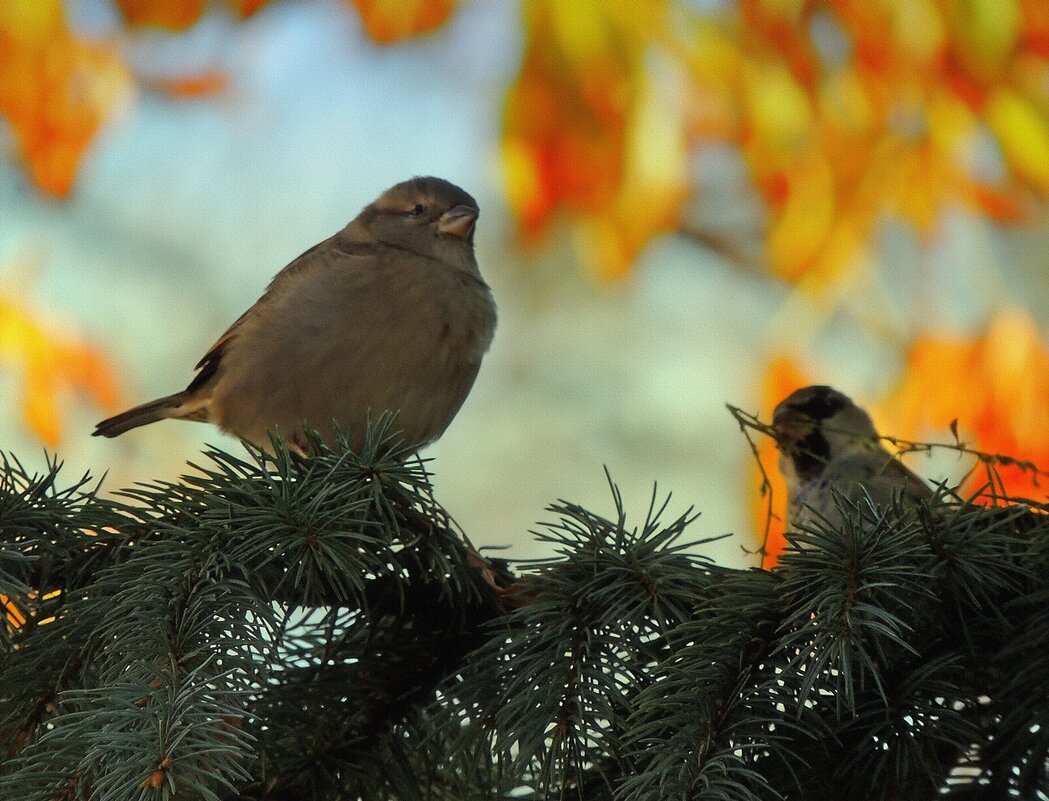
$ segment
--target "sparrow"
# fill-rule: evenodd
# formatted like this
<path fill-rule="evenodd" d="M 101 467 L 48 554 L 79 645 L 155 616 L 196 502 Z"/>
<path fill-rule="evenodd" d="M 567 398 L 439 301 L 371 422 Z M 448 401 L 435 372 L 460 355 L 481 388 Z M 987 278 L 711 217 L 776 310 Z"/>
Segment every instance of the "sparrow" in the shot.
<path fill-rule="evenodd" d="M 280 434 L 300 450 L 305 448 L 304 428 L 313 429 L 331 447 L 341 431 L 353 449 L 362 447 L 367 422 L 391 411 L 404 448 L 413 451 L 439 438 L 459 410 L 474 382 L 496 327 L 497 311 L 490 289 L 481 276 L 474 256 L 473 235 L 479 211 L 473 196 L 449 182 L 435 177 L 417 177 L 391 187 L 336 234 L 306 251 L 276 274 L 261 298 L 226 330 L 196 365 L 197 373 L 185 390 L 142 404 L 99 423 L 92 435 L 111 437 L 165 418 L 207 422 L 265 448 L 271 431 Z"/>
<path fill-rule="evenodd" d="M 780 402 L 773 411 L 772 426 L 780 455 L 779 464 L 788 488 L 788 528 L 838 527 L 843 523 L 835 493 L 854 503 L 864 502 L 868 497 L 875 506 L 886 506 L 901 498 L 905 501 L 926 501 L 934 496 L 932 488 L 883 447 L 870 416 L 847 396 L 827 386 L 817 385 L 799 389 Z"/>

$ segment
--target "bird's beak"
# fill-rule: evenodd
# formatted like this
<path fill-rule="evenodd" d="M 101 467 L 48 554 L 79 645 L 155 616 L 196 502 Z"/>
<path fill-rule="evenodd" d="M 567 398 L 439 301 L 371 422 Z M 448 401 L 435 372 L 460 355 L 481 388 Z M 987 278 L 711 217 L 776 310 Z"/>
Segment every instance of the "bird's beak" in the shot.
<path fill-rule="evenodd" d="M 772 425 L 778 448 L 784 452 L 789 452 L 795 445 L 806 437 L 814 429 L 814 421 L 807 415 L 791 409 L 786 409 L 774 414 Z"/>
<path fill-rule="evenodd" d="M 438 231 L 443 234 L 449 234 L 470 242 L 479 212 L 476 208 L 466 205 L 457 205 L 442 215 L 438 220 Z"/>

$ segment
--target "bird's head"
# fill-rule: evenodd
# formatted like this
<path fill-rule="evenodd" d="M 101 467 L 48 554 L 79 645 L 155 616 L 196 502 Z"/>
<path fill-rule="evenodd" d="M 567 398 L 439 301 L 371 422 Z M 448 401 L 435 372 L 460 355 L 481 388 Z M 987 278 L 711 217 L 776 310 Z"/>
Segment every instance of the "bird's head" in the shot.
<path fill-rule="evenodd" d="M 784 459 L 800 478 L 811 478 L 819 474 L 830 459 L 857 450 L 871 448 L 877 441 L 878 435 L 869 415 L 844 394 L 828 386 L 816 385 L 797 390 L 778 404 L 773 413 L 772 423 L 777 445 Z"/>
<path fill-rule="evenodd" d="M 448 181 L 433 177 L 417 177 L 398 184 L 387 190 L 374 202 L 364 209 L 350 227 L 358 239 L 378 242 L 423 256 L 436 259 L 469 269 L 473 263 L 473 233 L 479 213 L 477 202 L 471 195 Z"/>

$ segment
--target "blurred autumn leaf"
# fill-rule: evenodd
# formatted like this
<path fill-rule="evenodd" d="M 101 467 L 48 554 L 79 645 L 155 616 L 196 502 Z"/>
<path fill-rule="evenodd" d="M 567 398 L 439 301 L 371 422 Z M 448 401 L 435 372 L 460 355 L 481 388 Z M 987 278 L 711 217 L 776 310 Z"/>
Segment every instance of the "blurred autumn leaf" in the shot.
<path fill-rule="evenodd" d="M 106 45 L 81 43 L 68 30 L 60 0 L 4 0 L 0 6 L 0 115 L 6 118 L 16 139 L 18 151 L 35 185 L 53 195 L 64 198 L 71 190 L 80 162 L 102 123 L 129 94 L 132 85 L 129 73 L 116 53 Z"/>
<path fill-rule="evenodd" d="M 584 262 L 603 278 L 625 275 L 640 251 L 654 235 L 674 228 L 679 208 L 686 195 L 686 163 L 683 98 L 675 97 L 672 75 L 659 82 L 646 68 L 651 43 L 666 37 L 668 3 L 583 0 L 567 4 L 558 0 L 527 0 L 523 4 L 525 51 L 521 69 L 506 98 L 502 148 L 507 180 L 507 194 L 526 242 L 535 242 L 545 234 L 558 210 L 565 210 L 582 225 Z"/>
<path fill-rule="evenodd" d="M 814 291 L 833 283 L 868 244 L 874 223 L 887 213 L 908 221 L 920 232 L 929 232 L 945 205 L 958 202 L 1000 223 L 1024 222 L 1032 203 L 1049 195 L 1049 15 L 1042 0 L 889 0 L 875 4 L 859 0 L 748 0 L 705 12 L 681 0 L 657 0 L 641 4 L 624 0 L 520 0 L 524 59 L 506 94 L 501 147 L 509 201 L 524 242 L 539 243 L 561 215 L 578 231 L 584 263 L 599 277 L 622 277 L 652 238 L 676 229 L 691 192 L 688 158 L 703 142 L 724 141 L 737 146 L 768 212 L 765 255 L 772 274 L 792 283 L 814 273 L 804 286 Z M 67 30 L 60 0 L 10 0 L 0 6 L 1 113 L 11 121 L 33 182 L 58 196 L 69 192 L 81 156 L 130 80 L 118 54 L 101 45 L 81 43 Z M 345 0 L 359 13 L 367 36 L 387 45 L 441 28 L 458 8 L 455 0 Z M 242 17 L 255 13 L 267 0 L 115 0 L 128 26 L 182 30 L 196 23 L 211 6 L 226 6 Z M 225 86 L 221 73 L 141 79 L 147 85 L 185 98 L 215 93 Z M 999 163 L 976 165 L 973 152 L 992 142 Z"/>
<path fill-rule="evenodd" d="M 177 32 L 187 29 L 196 23 L 204 13 L 208 4 L 205 0 L 114 0 L 128 25 L 135 27 L 154 27 Z M 271 0 L 226 0 L 225 5 L 240 17 L 245 18 L 252 15 Z"/>
<path fill-rule="evenodd" d="M 908 221 L 920 232 L 928 232 L 947 203 L 962 203 L 999 222 L 1023 222 L 1027 204 L 1046 195 L 1049 170 L 1049 66 L 1045 51 L 1046 14 L 1037 3 L 991 0 L 958 3 L 929 0 L 792 2 L 740 0 L 735 16 L 705 17 L 682 3 L 607 3 L 534 0 L 523 4 L 525 52 L 520 75 L 508 94 L 503 143 L 508 192 L 525 240 L 534 241 L 545 233 L 558 210 L 566 212 L 585 236 L 599 230 L 616 232 L 586 243 L 601 275 L 621 276 L 651 238 L 673 227 L 687 194 L 686 150 L 705 140 L 721 139 L 738 145 L 770 214 L 765 251 L 771 273 L 789 282 L 817 273 L 805 286 L 818 289 L 833 283 L 868 244 L 874 223 L 887 213 Z M 660 101 L 661 126 L 648 131 L 644 109 L 654 73 L 654 58 L 687 68 L 687 104 Z M 997 145 L 1003 167 L 993 176 L 973 164 L 972 149 L 988 138 Z M 661 160 L 630 143 L 657 142 Z"/>
<path fill-rule="evenodd" d="M 861 2 L 777 3 L 741 2 L 742 31 L 735 41 L 741 52 L 741 146 L 772 215 L 768 244 L 770 269 L 785 280 L 797 280 L 811 270 L 820 273 L 822 285 L 833 281 L 869 240 L 873 224 L 887 212 L 908 221 L 920 232 L 928 232 L 946 203 L 961 202 L 1005 222 L 1016 220 L 1029 191 L 1044 195 L 1043 168 L 1049 161 L 1044 113 L 1036 113 L 1034 103 L 1049 100 L 1045 83 L 1040 90 L 1015 78 L 1019 64 L 1046 76 L 1046 64 L 1019 35 L 1026 23 L 1013 0 L 958 3 L 911 0 L 873 4 Z M 1005 160 L 1005 168 L 990 177 L 973 165 L 972 149 L 991 134 Z"/>
<path fill-rule="evenodd" d="M 436 30 L 446 22 L 456 8 L 457 0 L 345 0 L 346 4 L 354 7 L 360 15 L 367 35 L 379 44 L 392 44 L 407 38 Z M 154 27 L 180 32 L 198 22 L 209 4 L 206 0 L 114 0 L 127 24 L 134 27 Z M 226 0 L 226 5 L 242 18 L 251 16 L 271 0 Z"/>
<path fill-rule="evenodd" d="M 172 97 L 189 99 L 209 96 L 217 94 L 225 90 L 228 84 L 228 78 L 225 73 L 218 71 L 207 71 L 201 73 L 177 76 L 141 78 L 140 82 L 145 86 L 153 90 L 162 92 Z"/>
<path fill-rule="evenodd" d="M 116 4 L 128 25 L 136 26 L 152 26 L 175 31 L 180 31 L 196 23 L 204 11 L 205 0 L 165 0 L 161 2 L 154 0 L 116 0 Z"/>
<path fill-rule="evenodd" d="M 60 445 L 63 425 L 62 400 L 65 393 L 72 391 L 84 393 L 91 402 L 110 414 L 117 410 L 119 394 L 114 373 L 107 359 L 98 351 L 80 342 L 73 336 L 56 333 L 54 324 L 36 317 L 28 311 L 24 300 L 0 291 L 0 372 L 22 377 L 21 406 L 25 424 L 40 441 L 52 449 Z"/>
<path fill-rule="evenodd" d="M 945 431 L 952 420 L 956 419 L 959 438 L 977 450 L 1025 459 L 1045 469 L 1049 464 L 1049 351 L 1041 333 L 1028 313 L 1017 308 L 996 313 L 982 332 L 972 337 L 928 333 L 915 340 L 910 347 L 900 383 L 880 407 L 885 420 L 891 420 L 899 436 L 914 439 L 929 431 Z M 996 467 L 1003 484 L 997 489 L 1013 497 L 1048 498 L 1047 488 L 1038 486 L 1036 475 L 1009 464 Z M 974 492 L 987 480 L 982 470 L 975 470 L 964 487 Z"/>
<path fill-rule="evenodd" d="M 365 30 L 369 37 L 379 44 L 392 44 L 413 36 L 434 31 L 444 24 L 454 11 L 457 4 L 456 0 L 349 0 L 361 15 Z"/>

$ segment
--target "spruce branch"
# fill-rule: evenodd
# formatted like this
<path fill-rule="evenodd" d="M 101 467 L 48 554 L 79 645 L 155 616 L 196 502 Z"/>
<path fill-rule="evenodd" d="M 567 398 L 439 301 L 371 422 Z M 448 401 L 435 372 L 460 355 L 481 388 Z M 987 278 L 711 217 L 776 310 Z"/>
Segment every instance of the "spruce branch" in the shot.
<path fill-rule="evenodd" d="M 629 526 L 619 490 L 609 478 L 617 516 L 610 520 L 564 500 L 548 509 L 558 518 L 535 536 L 554 547 L 557 557 L 532 563 L 520 583 L 531 602 L 500 619 L 494 637 L 474 653 L 460 682 L 445 691 L 454 701 L 443 706 L 449 728 L 464 732 L 464 742 L 455 753 L 468 762 L 486 753 L 508 774 L 540 796 L 580 792 L 582 787 L 603 786 L 610 793 L 624 768 L 621 737 L 634 695 L 649 682 L 649 673 L 667 647 L 666 639 L 674 626 L 689 617 L 696 592 L 708 582 L 712 564 L 691 552 L 700 543 L 680 539 L 694 518 L 690 510 L 667 524 L 660 522 L 669 499 L 658 504 L 656 489 L 646 519 L 640 527 Z"/>
<path fill-rule="evenodd" d="M 1049 624 L 1049 509 L 1036 503 L 982 508 L 943 489 L 930 504 L 839 502 L 841 525 L 815 524 L 789 535 L 781 566 L 771 571 L 723 569 L 695 551 L 707 542 L 686 539 L 693 512 L 670 518 L 656 489 L 641 524 L 633 525 L 610 479 L 616 513 L 607 518 L 566 500 L 549 507 L 554 519 L 535 533 L 555 555 L 514 565 L 517 576 L 476 552 L 434 498 L 425 462 L 397 450 L 395 437 L 379 426 L 359 455 L 309 442 L 309 457 L 276 441 L 241 458 L 210 448 L 193 471 L 177 481 L 136 485 L 117 501 L 100 499 L 89 478 L 62 489 L 57 462 L 31 476 L 11 457 L 0 472 L 0 587 L 17 611 L 0 642 L 0 799 L 280 801 L 362 799 L 578 798 L 596 801 L 678 798 L 811 801 L 1039 797 L 1049 794 Z"/>
<path fill-rule="evenodd" d="M 16 462 L 9 463 L 0 503 L 7 562 L 23 570 L 3 585 L 26 606 L 27 622 L 11 629 L 12 644 L 1 653 L 7 679 L 20 680 L 0 702 L 0 717 L 11 757 L 4 765 L 0 783 L 22 798 L 83 797 L 216 797 L 250 781 L 253 759 L 263 766 L 266 792 L 284 786 L 296 769 L 294 761 L 268 758 L 275 728 L 258 716 L 273 710 L 284 694 L 319 723 L 337 716 L 351 722 L 344 741 L 332 741 L 333 727 L 320 730 L 336 754 L 351 740 L 371 750 L 458 664 L 484 622 L 498 613 L 497 603 L 431 493 L 423 464 L 398 451 L 387 425 L 378 425 L 361 454 L 316 448 L 311 459 L 300 456 L 275 439 L 270 450 L 251 449 L 247 461 L 211 448 L 196 472 L 176 481 L 140 485 L 124 492 L 125 503 L 100 502 L 82 479 L 72 490 L 55 491 L 56 463 L 41 477 L 29 477 Z M 348 677 L 372 686 L 371 699 L 356 692 L 339 710 L 317 686 L 339 692 Z M 59 581 L 52 617 L 43 621 L 29 603 Z M 412 655 L 397 650 L 402 641 L 413 643 Z"/>

